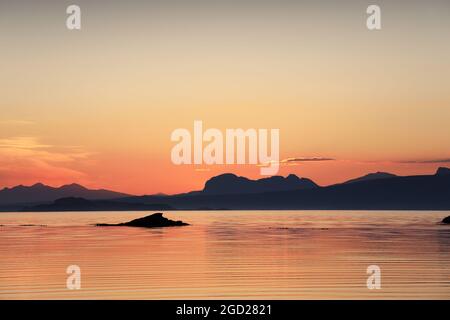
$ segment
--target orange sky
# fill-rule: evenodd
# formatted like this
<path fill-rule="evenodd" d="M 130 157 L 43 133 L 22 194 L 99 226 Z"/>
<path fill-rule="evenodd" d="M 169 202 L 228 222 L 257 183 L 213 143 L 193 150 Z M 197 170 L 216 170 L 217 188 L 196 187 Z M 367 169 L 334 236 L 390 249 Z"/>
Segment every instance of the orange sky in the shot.
<path fill-rule="evenodd" d="M 126 5 L 114 0 L 103 6 L 79 0 L 83 18 L 81 31 L 68 31 L 65 27 L 65 8 L 63 3 L 53 1 L 12 3 L 0 11 L 0 35 L 2 42 L 0 85 L 0 187 L 39 182 L 54 185 L 76 182 L 91 187 L 100 187 L 138 194 L 162 192 L 171 193 L 200 189 L 207 178 L 220 173 L 231 172 L 255 178 L 261 177 L 257 166 L 174 166 L 170 160 L 170 133 L 177 128 L 192 128 L 193 120 L 202 120 L 206 128 L 280 128 L 280 158 L 331 158 L 335 160 L 290 163 L 281 167 L 279 174 L 293 173 L 311 178 L 322 185 L 338 182 L 374 171 L 387 171 L 399 174 L 426 174 L 450 163 L 450 80 L 449 3 L 435 0 L 425 3 L 410 1 L 407 9 L 398 4 L 383 3 L 383 30 L 374 32 L 365 28 L 365 1 L 345 1 L 340 7 L 331 2 L 300 1 L 297 5 L 287 1 L 266 1 L 255 7 L 246 2 L 213 2 L 195 1 L 195 5 L 131 1 Z"/>

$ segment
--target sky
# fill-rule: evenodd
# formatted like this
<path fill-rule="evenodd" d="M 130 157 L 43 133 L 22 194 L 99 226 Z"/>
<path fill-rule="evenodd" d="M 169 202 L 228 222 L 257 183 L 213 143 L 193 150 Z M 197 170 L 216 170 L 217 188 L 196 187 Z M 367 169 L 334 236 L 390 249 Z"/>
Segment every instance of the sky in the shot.
<path fill-rule="evenodd" d="M 92 188 L 104 188 L 136 194 L 174 193 L 201 189 L 205 181 L 215 175 L 227 172 L 260 179 L 260 168 L 255 165 L 174 165 L 171 160 L 171 132 L 179 128 L 193 129 L 193 122 L 201 119 L 205 128 L 280 129 L 280 158 L 282 162 L 278 175 L 296 174 L 324 185 L 340 182 L 371 172 L 385 171 L 402 175 L 434 173 L 438 166 L 450 166 L 450 2 L 446 0 L 416 1 L 397 0 L 391 1 L 296 1 L 292 0 L 124 1 L 8 1 L 0 0 L 0 188 L 39 182 L 55 186 L 76 182 Z M 371 3 L 381 6 L 382 30 L 371 31 L 366 28 L 366 9 Z M 67 30 L 66 25 L 66 7 L 75 3 L 81 7 L 81 30 Z"/>

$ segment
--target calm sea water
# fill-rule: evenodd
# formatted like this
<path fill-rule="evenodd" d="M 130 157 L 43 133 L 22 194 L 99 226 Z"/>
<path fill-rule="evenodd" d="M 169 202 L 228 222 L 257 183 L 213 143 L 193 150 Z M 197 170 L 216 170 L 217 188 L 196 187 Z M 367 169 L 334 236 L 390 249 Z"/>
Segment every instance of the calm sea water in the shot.
<path fill-rule="evenodd" d="M 113 223 L 128 221 L 151 213 L 93 212 L 59 213 L 0 213 L 0 299 L 209 299 L 418 299 L 450 299 L 450 227 L 438 224 L 449 212 L 277 211 L 240 211 L 198 212 L 165 212 L 167 218 L 188 222 L 192 226 L 155 229 L 120 227 L 96 227 L 91 224 L 102 222 Z M 66 267 L 77 264 L 81 269 L 81 290 L 66 289 Z M 367 290 L 367 267 L 374 264 L 381 268 L 381 290 Z"/>

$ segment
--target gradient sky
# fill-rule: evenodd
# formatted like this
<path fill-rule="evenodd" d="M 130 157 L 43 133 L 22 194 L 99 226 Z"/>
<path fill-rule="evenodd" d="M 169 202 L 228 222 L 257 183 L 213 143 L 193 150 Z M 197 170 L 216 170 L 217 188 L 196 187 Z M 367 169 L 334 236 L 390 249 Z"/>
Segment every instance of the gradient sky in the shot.
<path fill-rule="evenodd" d="M 387 171 L 399 174 L 425 174 L 434 172 L 437 166 L 450 166 L 450 2 L 446 0 L 418 1 L 289 1 L 285 0 L 131 1 L 0 1 L 0 115 L 0 187 L 41 182 L 55 186 L 75 182 L 94 188 L 105 188 L 139 194 L 182 192 L 202 188 L 204 181 L 214 175 L 228 171 L 258 179 L 260 169 L 254 165 L 234 166 L 174 166 L 170 159 L 170 133 L 177 128 L 192 128 L 193 120 L 202 120 L 206 128 L 280 128 L 280 158 L 328 158 L 321 161 L 293 161 L 282 164 L 279 174 L 295 173 L 324 185 L 338 182 L 374 171 Z M 70 31 L 65 28 L 66 6 L 77 3 L 82 9 L 82 31 Z M 382 31 L 369 31 L 366 27 L 366 9 L 369 4 L 379 4 L 382 10 Z"/>

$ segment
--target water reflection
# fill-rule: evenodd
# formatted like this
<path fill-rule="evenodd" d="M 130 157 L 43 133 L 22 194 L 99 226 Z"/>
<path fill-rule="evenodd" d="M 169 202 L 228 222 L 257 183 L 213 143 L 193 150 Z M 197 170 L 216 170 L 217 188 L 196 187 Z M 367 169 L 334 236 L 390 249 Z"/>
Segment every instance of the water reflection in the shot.
<path fill-rule="evenodd" d="M 196 212 L 167 212 L 166 217 L 187 222 L 192 226 L 157 229 L 146 229 L 122 227 L 99 228 L 92 225 L 98 222 L 111 223 L 126 221 L 142 216 L 147 213 L 90 212 L 86 213 L 0 213 L 0 230 L 0 299 L 69 299 L 76 298 L 170 299 L 211 298 L 304 299 L 391 298 L 402 299 L 417 298 L 450 299 L 450 254 L 448 249 L 450 242 L 450 227 L 437 224 L 449 212 L 370 212 L 316 211 L 240 212 L 236 211 Z M 82 271 L 82 289 L 73 291 L 65 289 L 67 265 L 78 264 Z M 380 265 L 382 272 L 382 290 L 368 290 L 366 286 L 366 267 L 371 264 Z"/>

